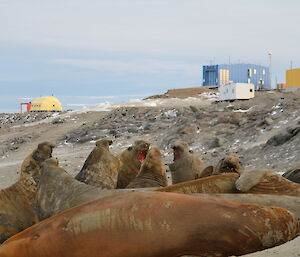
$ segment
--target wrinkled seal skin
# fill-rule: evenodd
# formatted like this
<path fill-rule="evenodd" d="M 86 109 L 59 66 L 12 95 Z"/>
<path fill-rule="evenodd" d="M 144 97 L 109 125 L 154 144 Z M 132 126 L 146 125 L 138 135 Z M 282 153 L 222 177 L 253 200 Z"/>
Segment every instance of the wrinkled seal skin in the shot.
<path fill-rule="evenodd" d="M 119 158 L 121 162 L 121 165 L 119 169 L 118 174 L 117 188 L 126 188 L 129 183 L 137 176 L 140 170 L 141 165 L 141 161 L 138 158 L 139 154 L 143 153 L 144 157 L 146 157 L 147 152 L 149 149 L 150 143 L 147 142 L 143 140 L 136 140 L 133 145 L 129 147 L 120 154 Z"/>
<path fill-rule="evenodd" d="M 67 173 L 67 171 L 62 168 L 58 166 L 58 161 L 55 157 L 47 160 L 42 164 L 42 168 L 40 178 L 40 182 L 38 187 L 37 196 L 37 204 L 39 216 L 40 220 L 50 217 L 64 210 L 68 209 L 72 207 L 96 198 L 100 195 L 103 189 L 88 185 L 77 180 Z"/>
<path fill-rule="evenodd" d="M 292 182 L 288 180 L 276 173 L 270 170 L 262 169 L 253 169 L 247 170 L 241 172 L 239 179 L 235 183 L 237 190 L 248 193 L 257 194 L 268 194 L 281 195 L 300 196 L 300 185 L 296 183 Z"/>
<path fill-rule="evenodd" d="M 224 194 L 192 194 L 194 195 L 212 198 L 218 198 L 240 202 L 244 202 L 264 205 L 267 206 L 274 206 L 283 208 L 288 210 L 291 212 L 300 220 L 300 198 L 297 196 L 278 195 L 264 194 L 230 194 L 226 193 Z"/>
<path fill-rule="evenodd" d="M 174 154 L 174 162 L 169 165 L 172 177 L 172 184 L 175 184 L 196 179 L 211 175 L 203 172 L 205 169 L 203 162 L 200 157 L 193 153 L 189 151 L 189 145 L 184 142 L 178 141 L 173 144 L 172 147 Z"/>
<path fill-rule="evenodd" d="M 43 142 L 28 156 L 26 157 L 21 166 L 21 171 L 19 180 L 11 186 L 5 189 L 0 190 L 0 241 L 1 243 L 8 238 L 17 233 L 38 222 L 38 216 L 36 212 L 35 204 L 37 189 L 37 185 L 40 172 L 40 166 L 43 161 L 51 156 L 54 145 L 48 142 Z"/>
<path fill-rule="evenodd" d="M 100 188 L 85 184 L 75 179 L 62 168 L 58 166 L 58 161 L 55 157 L 47 160 L 43 163 L 37 195 L 37 207 L 40 220 L 43 220 L 70 208 L 92 200 L 110 195 L 113 195 L 121 192 L 134 191 L 133 189 L 129 190 L 125 189 L 119 190 L 103 190 Z"/>
<path fill-rule="evenodd" d="M 111 154 L 109 150 L 109 146 L 113 143 L 112 140 L 107 139 L 103 139 L 96 142 L 96 146 L 89 155 L 84 164 L 80 172 L 76 175 L 75 179 L 76 179 L 87 184 L 106 189 L 112 189 L 116 188 L 117 184 L 118 170 L 120 165 L 120 161 L 116 157 Z"/>
<path fill-rule="evenodd" d="M 217 175 L 223 173 L 235 172 L 237 173 L 243 170 L 244 170 L 244 168 L 241 163 L 239 158 L 238 155 L 234 154 L 229 154 L 229 155 L 221 159 L 217 164 L 212 174 L 213 175 Z"/>
<path fill-rule="evenodd" d="M 156 146 L 151 146 L 151 147 L 148 152 L 145 160 L 142 164 L 141 169 L 139 173 L 135 179 L 126 187 L 129 188 L 135 188 L 156 187 L 163 187 L 167 186 L 167 177 L 166 170 L 161 158 L 161 154 L 160 149 Z"/>
<path fill-rule="evenodd" d="M 300 184 L 300 166 L 297 167 L 292 169 L 284 173 L 282 176 L 287 179 L 293 182 Z"/>
<path fill-rule="evenodd" d="M 239 174 L 235 173 L 224 173 L 219 175 L 206 177 L 191 181 L 184 182 L 158 189 L 154 191 L 168 192 L 181 193 L 185 194 L 202 193 L 233 193 L 237 192 L 235 185 L 236 180 L 239 178 Z"/>
<path fill-rule="evenodd" d="M 139 192 L 118 195 L 97 200 L 78 206 L 33 226 L 6 241 L 0 248 L 0 257 L 87 257 L 173 257 L 185 255 L 216 256 L 222 257 L 249 253 L 282 244 L 294 237 L 298 230 L 298 224 L 294 216 L 285 209 L 216 199 L 211 199 L 186 195 L 155 192 Z"/>

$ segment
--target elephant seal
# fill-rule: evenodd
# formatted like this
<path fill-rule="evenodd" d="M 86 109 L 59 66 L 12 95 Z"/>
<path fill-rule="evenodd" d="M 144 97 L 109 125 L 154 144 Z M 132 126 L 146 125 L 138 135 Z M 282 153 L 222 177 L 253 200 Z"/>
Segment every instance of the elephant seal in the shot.
<path fill-rule="evenodd" d="M 68 209 L 81 204 L 98 198 L 102 198 L 108 195 L 113 195 L 121 192 L 134 191 L 133 189 L 129 190 L 124 189 L 120 190 L 103 190 L 100 188 L 86 184 L 75 179 L 64 169 L 60 167 L 57 158 L 51 158 L 43 162 L 37 194 L 37 208 L 40 221 L 45 219 Z"/>
<path fill-rule="evenodd" d="M 39 221 L 35 206 L 37 188 L 40 172 L 41 163 L 52 155 L 53 144 L 49 142 L 44 142 L 39 144 L 33 152 L 25 158 L 21 166 L 20 177 L 18 181 L 9 187 L 0 190 L 0 243 L 1 243 L 13 235 L 25 229 Z"/>
<path fill-rule="evenodd" d="M 299 229 L 297 219 L 288 211 L 281 208 L 244 203 L 186 195 L 155 192 L 144 192 L 120 194 L 95 200 L 73 208 L 48 219 L 16 235 L 5 242 L 0 247 L 0 257 L 86 257 L 137 257 L 178 256 L 187 255 L 227 257 L 233 255 L 242 255 L 282 244 L 295 237 Z"/>
<path fill-rule="evenodd" d="M 114 142 L 109 139 L 103 139 L 96 142 L 96 146 L 89 155 L 86 160 L 81 170 L 74 178 L 78 180 L 87 184 L 99 187 L 105 189 L 114 189 L 117 185 L 118 169 L 120 165 L 120 161 L 116 157 L 111 154 L 109 150 L 109 146 Z"/>
<path fill-rule="evenodd" d="M 29 155 L 26 157 L 22 163 L 21 167 L 20 178 L 27 177 L 31 177 L 34 173 L 36 177 L 40 174 L 41 166 L 42 162 L 49 158 L 51 159 L 54 146 L 54 144 L 50 142 L 43 142 L 39 144 L 38 144 L 37 148 Z"/>
<path fill-rule="evenodd" d="M 143 140 L 138 140 L 134 142 L 134 144 L 126 149 L 120 154 L 119 158 L 121 162 L 121 165 L 118 171 L 118 175 L 117 188 L 126 188 L 127 185 L 136 177 L 139 172 L 141 165 L 141 163 L 145 160 L 146 156 L 147 153 L 149 149 L 150 143 L 147 142 Z"/>
<path fill-rule="evenodd" d="M 200 157 L 190 151 L 187 143 L 181 141 L 173 143 L 172 147 L 174 156 L 173 163 L 169 164 L 170 169 L 172 177 L 172 184 L 175 184 L 196 179 L 204 177 L 209 176 L 212 170 L 207 173 L 208 169 L 205 169 L 203 162 Z"/>
<path fill-rule="evenodd" d="M 210 193 L 208 194 L 193 194 L 193 195 L 212 198 L 218 198 L 222 199 L 235 201 L 240 202 L 244 202 L 258 204 L 268 206 L 273 206 L 280 207 L 286 209 L 291 212 L 300 220 L 300 198 L 297 196 L 278 195 L 264 194 L 249 194 L 251 193 L 244 194 L 222 193 L 220 194 Z"/>
<path fill-rule="evenodd" d="M 292 169 L 284 173 L 282 176 L 287 179 L 293 182 L 298 183 L 300 184 L 300 166 L 297 167 Z"/>
<path fill-rule="evenodd" d="M 239 174 L 235 173 L 223 173 L 223 174 L 212 176 L 206 177 L 191 181 L 184 182 L 162 188 L 157 189 L 154 191 L 166 192 L 181 193 L 185 194 L 204 193 L 233 193 L 237 192 L 235 187 L 235 183 L 239 177 Z"/>
<path fill-rule="evenodd" d="M 135 179 L 129 183 L 129 185 L 125 188 L 135 188 L 156 187 L 163 187 L 167 186 L 167 177 L 166 170 L 162 161 L 161 157 L 161 153 L 159 147 L 155 146 L 151 146 L 148 152 L 147 153 L 145 161 L 142 164 L 141 169 L 139 173 Z"/>
<path fill-rule="evenodd" d="M 234 172 L 238 173 L 240 171 L 244 170 L 244 168 L 241 163 L 239 158 L 238 155 L 232 153 L 225 157 L 220 160 L 217 164 L 212 174 L 213 175 L 217 175 L 223 173 Z"/>
<path fill-rule="evenodd" d="M 240 191 L 240 192 L 244 192 L 256 194 L 272 194 L 281 195 L 300 196 L 300 185 L 291 181 L 290 181 L 276 173 L 270 170 L 264 169 L 252 169 L 250 170 L 245 170 L 241 172 L 240 176 L 235 183 L 236 189 Z"/>

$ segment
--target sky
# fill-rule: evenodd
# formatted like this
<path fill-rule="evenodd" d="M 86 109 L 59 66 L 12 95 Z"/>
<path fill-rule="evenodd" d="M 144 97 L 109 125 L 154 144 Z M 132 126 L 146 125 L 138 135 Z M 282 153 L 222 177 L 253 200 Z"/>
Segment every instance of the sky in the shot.
<path fill-rule="evenodd" d="M 163 0 L 8 0 L 0 0 L 0 112 L 19 112 L 19 103 L 39 96 L 52 95 L 56 96 L 62 101 L 64 108 L 75 108 L 107 101 L 119 101 L 142 97 L 154 94 L 164 93 L 167 89 L 200 86 L 202 82 L 202 65 L 228 63 L 230 58 L 231 63 L 251 63 L 269 66 L 268 52 L 272 52 L 272 81 L 285 82 L 285 71 L 291 67 L 300 69 L 300 14 L 300 1 L 295 0 Z"/>

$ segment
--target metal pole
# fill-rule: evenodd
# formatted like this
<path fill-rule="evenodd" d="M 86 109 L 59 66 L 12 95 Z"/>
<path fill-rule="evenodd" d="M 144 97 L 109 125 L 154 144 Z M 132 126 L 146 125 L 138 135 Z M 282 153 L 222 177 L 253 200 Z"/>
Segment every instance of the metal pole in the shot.
<path fill-rule="evenodd" d="M 269 72 L 270 84 L 270 88 L 272 88 L 272 74 L 271 70 L 272 66 L 272 52 L 270 52 L 268 53 L 269 57 Z"/>

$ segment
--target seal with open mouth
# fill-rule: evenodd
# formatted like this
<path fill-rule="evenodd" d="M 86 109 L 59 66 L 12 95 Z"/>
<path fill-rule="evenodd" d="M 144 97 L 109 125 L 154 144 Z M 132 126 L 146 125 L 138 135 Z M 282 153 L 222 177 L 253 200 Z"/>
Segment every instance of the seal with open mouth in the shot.
<path fill-rule="evenodd" d="M 141 163 L 145 160 L 147 153 L 149 149 L 150 143 L 146 141 L 142 140 L 138 140 L 134 142 L 134 144 L 126 149 L 120 154 L 119 158 L 121 162 L 121 165 L 118 171 L 118 175 L 117 188 L 126 188 L 127 185 L 136 177 L 139 172 L 141 165 Z"/>
<path fill-rule="evenodd" d="M 139 173 L 133 181 L 128 184 L 127 188 L 135 188 L 156 187 L 163 187 L 167 186 L 167 179 L 166 170 L 161 158 L 161 153 L 159 147 L 155 146 L 151 146 L 146 156 L 146 158 L 143 162 Z"/>
<path fill-rule="evenodd" d="M 204 163 L 197 154 L 193 153 L 189 150 L 189 146 L 185 142 L 179 141 L 173 144 L 172 147 L 174 156 L 173 163 L 169 164 L 169 167 L 171 171 L 172 177 L 172 183 L 175 184 L 196 179 L 204 177 L 211 175 L 213 168 L 205 168 Z"/>

